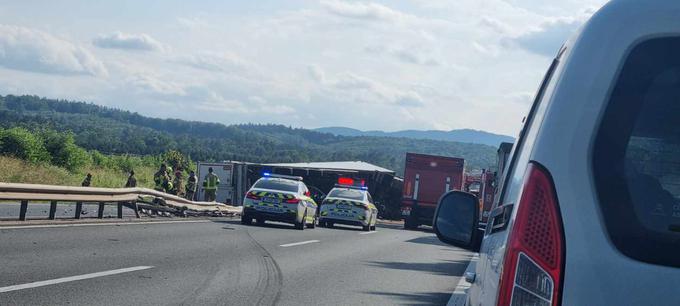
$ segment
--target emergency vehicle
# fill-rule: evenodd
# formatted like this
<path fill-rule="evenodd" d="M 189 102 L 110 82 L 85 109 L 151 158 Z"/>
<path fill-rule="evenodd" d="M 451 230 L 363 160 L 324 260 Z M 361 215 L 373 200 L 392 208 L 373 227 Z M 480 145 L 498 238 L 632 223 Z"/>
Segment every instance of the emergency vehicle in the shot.
<path fill-rule="evenodd" d="M 315 227 L 317 219 L 317 205 L 314 200 L 310 197 L 310 192 L 308 188 L 302 181 L 302 177 L 280 175 L 268 173 L 263 173 L 263 177 L 257 180 L 246 194 L 243 202 L 242 223 L 247 225 L 252 223 L 253 219 L 261 225 L 268 221 L 276 221 L 294 224 L 297 229 L 302 230 L 306 227 L 311 228 Z"/>
<path fill-rule="evenodd" d="M 320 226 L 332 228 L 335 224 L 356 225 L 361 226 L 364 231 L 368 231 L 375 230 L 378 211 L 366 186 L 364 180 L 355 180 L 351 178 L 339 178 L 338 183 L 328 194 L 320 205 L 319 222 Z"/>

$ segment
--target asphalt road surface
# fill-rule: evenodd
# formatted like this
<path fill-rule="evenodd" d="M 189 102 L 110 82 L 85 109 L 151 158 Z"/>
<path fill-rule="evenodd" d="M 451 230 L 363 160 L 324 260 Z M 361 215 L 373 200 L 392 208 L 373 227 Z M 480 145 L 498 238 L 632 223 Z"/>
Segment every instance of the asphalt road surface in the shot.
<path fill-rule="evenodd" d="M 185 222 L 58 227 L 39 227 L 15 229 L 0 229 L 0 305 L 281 305 L 445 305 L 469 262 L 471 253 L 441 243 L 429 231 L 407 231 L 396 225 L 378 225 L 377 231 L 368 234 L 351 227 L 322 228 L 297 230 L 288 225 L 273 223 L 263 226 L 243 226 L 235 219 L 189 220 Z"/>

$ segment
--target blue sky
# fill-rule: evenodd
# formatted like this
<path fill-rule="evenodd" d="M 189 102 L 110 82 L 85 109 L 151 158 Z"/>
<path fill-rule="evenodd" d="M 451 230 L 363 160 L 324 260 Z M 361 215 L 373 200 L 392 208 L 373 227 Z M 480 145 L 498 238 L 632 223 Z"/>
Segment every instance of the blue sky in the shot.
<path fill-rule="evenodd" d="M 78 100 L 139 112 L 144 115 L 226 123 L 278 123 L 300 127 L 345 126 L 362 129 L 441 129 L 470 128 L 514 135 L 548 64 L 562 42 L 605 2 L 601 0 L 472 0 L 350 1 L 346 0 L 288 1 L 24 1 L 0 1 L 0 94 L 33 94 L 53 98 Z"/>

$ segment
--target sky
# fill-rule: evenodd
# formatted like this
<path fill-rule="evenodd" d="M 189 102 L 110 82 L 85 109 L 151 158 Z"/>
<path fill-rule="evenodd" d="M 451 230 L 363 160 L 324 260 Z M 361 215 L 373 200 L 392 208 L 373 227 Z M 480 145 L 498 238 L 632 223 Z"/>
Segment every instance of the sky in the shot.
<path fill-rule="evenodd" d="M 511 135 L 516 134 L 546 69 L 562 43 L 606 2 L 602 0 L 417 0 L 365 1 L 331 0 L 185 1 L 173 0 L 59 1 L 1 1 L 0 6 L 0 95 L 25 94 L 87 102 L 137 112 L 148 116 L 225 123 L 272 123 L 308 128 L 344 126 L 365 130 L 437 129 L 442 130 L 469 128 Z"/>

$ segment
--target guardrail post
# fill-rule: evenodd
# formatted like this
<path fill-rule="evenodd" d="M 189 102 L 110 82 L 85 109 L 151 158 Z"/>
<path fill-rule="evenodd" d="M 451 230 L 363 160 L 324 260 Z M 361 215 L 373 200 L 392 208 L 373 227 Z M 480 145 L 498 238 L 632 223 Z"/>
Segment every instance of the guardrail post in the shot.
<path fill-rule="evenodd" d="M 26 219 L 26 214 L 27 210 L 28 202 L 27 200 L 22 200 L 21 203 L 20 207 L 20 211 L 19 220 L 21 221 L 25 221 Z"/>
<path fill-rule="evenodd" d="M 49 217 L 47 217 L 51 220 L 54 220 L 56 215 L 57 203 L 57 201 L 51 201 L 50 204 Z"/>
<path fill-rule="evenodd" d="M 122 219 L 123 217 L 123 202 L 118 202 L 117 205 L 117 218 Z"/>
<path fill-rule="evenodd" d="M 136 201 L 134 201 L 130 204 L 132 204 L 132 207 L 134 210 L 136 218 L 141 218 L 139 211 L 139 209 L 138 205 Z"/>
<path fill-rule="evenodd" d="M 105 205 L 105 203 L 103 202 L 99 202 L 98 213 L 98 218 L 101 219 L 103 218 L 104 211 Z"/>
<path fill-rule="evenodd" d="M 82 208 L 82 202 L 76 202 L 75 215 L 75 219 L 79 219 L 81 218 Z"/>

